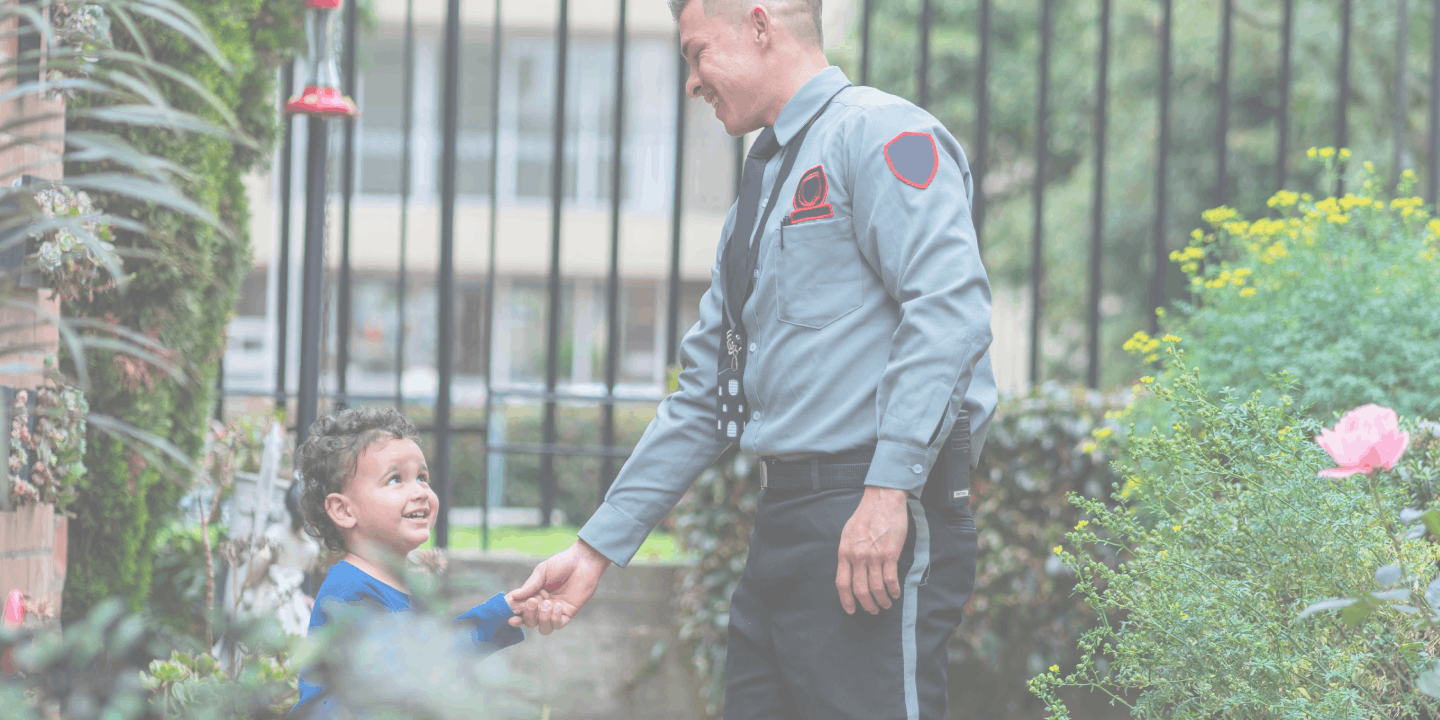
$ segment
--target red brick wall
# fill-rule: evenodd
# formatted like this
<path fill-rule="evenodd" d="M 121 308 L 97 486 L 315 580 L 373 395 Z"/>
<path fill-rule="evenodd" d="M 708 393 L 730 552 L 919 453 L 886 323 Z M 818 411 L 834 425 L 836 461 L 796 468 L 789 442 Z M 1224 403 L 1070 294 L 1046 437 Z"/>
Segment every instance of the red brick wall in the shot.
<path fill-rule="evenodd" d="M 46 600 L 58 618 L 66 568 L 67 518 L 55 516 L 52 506 L 44 505 L 0 511 L 0 601 L 15 588 L 27 593 L 35 604 Z M 0 140 L 9 141 L 16 135 L 36 140 L 0 151 L 0 187 L 8 187 L 23 174 L 58 180 L 63 178 L 64 100 L 49 100 L 34 94 L 0 103 L 0 124 L 19 118 L 36 118 L 35 122 L 19 126 L 11 136 L 0 133 Z M 5 356 L 4 362 L 22 362 L 38 367 L 44 358 L 58 352 L 58 333 L 53 325 L 42 323 L 24 330 L 0 335 L 0 343 L 21 345 L 40 344 L 45 350 L 31 354 Z M 17 51 L 15 19 L 0 22 L 0 66 L 6 66 Z M 59 302 L 50 300 L 48 291 L 15 289 L 11 298 L 26 303 L 38 303 L 52 313 L 59 313 Z M 40 372 L 0 375 L 0 385 L 32 389 L 42 383 Z M 0 310 L 0 325 L 34 320 L 34 313 L 24 308 L 6 307 Z M 0 449 L 8 448 L 9 428 L 0 428 Z M 0 93 L 14 86 L 14 80 L 0 79 Z M 8 483 L 0 483 L 0 494 L 9 497 Z M 0 452 L 1 463 L 8 452 Z M 0 502 L 0 507 L 8 507 L 9 502 Z"/>

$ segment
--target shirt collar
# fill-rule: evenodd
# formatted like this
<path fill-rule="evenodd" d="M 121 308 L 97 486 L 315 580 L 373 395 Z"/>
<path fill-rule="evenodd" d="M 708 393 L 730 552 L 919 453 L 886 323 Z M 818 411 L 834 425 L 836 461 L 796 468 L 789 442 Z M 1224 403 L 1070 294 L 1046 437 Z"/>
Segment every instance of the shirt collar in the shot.
<path fill-rule="evenodd" d="M 777 141 L 782 147 L 789 142 L 820 109 L 822 105 L 839 91 L 852 84 L 841 68 L 832 65 L 819 72 L 806 82 L 786 103 L 779 114 L 773 127 Z"/>

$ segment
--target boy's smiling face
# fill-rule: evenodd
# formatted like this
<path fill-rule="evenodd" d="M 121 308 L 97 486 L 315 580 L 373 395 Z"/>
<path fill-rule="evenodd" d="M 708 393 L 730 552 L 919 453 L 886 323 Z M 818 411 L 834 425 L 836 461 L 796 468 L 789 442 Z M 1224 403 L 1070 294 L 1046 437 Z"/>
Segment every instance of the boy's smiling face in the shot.
<path fill-rule="evenodd" d="M 326 506 L 332 520 L 345 536 L 347 545 L 353 552 L 366 541 L 388 548 L 402 557 L 427 541 L 439 510 L 438 498 L 428 483 L 428 469 L 423 453 L 415 442 L 409 439 L 382 438 L 363 450 L 358 457 L 354 474 L 344 484 L 344 493 L 333 493 L 327 497 Z"/>

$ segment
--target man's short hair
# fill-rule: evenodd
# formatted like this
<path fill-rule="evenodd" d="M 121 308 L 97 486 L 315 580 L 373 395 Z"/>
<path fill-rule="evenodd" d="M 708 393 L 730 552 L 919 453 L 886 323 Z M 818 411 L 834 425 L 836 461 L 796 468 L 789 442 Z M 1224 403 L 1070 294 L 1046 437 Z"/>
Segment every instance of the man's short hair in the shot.
<path fill-rule="evenodd" d="M 763 5 L 774 15 L 781 18 L 785 25 L 798 40 L 812 44 L 815 48 L 823 48 L 822 16 L 822 0 L 699 0 L 708 18 L 723 12 L 738 26 L 747 10 L 756 5 Z M 677 23 L 682 11 L 692 0 L 666 0 Z"/>

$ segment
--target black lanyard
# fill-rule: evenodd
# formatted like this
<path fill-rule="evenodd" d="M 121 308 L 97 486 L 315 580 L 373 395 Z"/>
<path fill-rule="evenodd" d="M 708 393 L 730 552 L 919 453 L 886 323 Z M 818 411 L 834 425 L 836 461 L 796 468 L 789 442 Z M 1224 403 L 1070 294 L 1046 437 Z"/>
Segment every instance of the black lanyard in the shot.
<path fill-rule="evenodd" d="M 851 86 L 847 85 L 834 93 L 785 147 L 782 163 L 773 185 L 771 193 L 763 214 L 755 229 L 748 250 L 746 267 L 744 276 L 748 278 L 743 296 L 738 298 L 726 297 L 726 336 L 730 336 L 729 329 L 742 327 L 741 313 L 754 288 L 754 271 L 757 264 L 761 238 L 771 213 L 776 205 L 780 191 L 792 169 L 804 140 L 814 123 L 827 109 L 839 92 Z"/>

